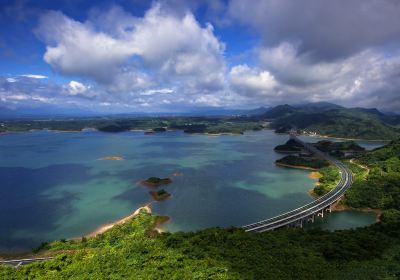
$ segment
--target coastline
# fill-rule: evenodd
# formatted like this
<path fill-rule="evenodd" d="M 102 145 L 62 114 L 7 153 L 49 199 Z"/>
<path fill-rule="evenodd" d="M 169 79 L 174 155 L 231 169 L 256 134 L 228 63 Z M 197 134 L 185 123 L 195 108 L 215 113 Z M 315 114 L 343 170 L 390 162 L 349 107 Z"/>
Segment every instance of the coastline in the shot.
<path fill-rule="evenodd" d="M 314 172 L 318 170 L 318 169 L 313 168 L 304 166 L 300 166 L 287 164 L 279 163 L 276 162 L 275 164 L 278 166 L 291 168 L 300 169 L 314 171 Z"/>
<path fill-rule="evenodd" d="M 376 142 L 389 142 L 393 140 L 375 139 L 370 139 L 356 138 L 352 138 L 338 137 L 326 135 L 314 134 L 301 134 L 301 136 L 305 136 L 317 138 L 324 138 L 342 140 L 347 140 L 351 141 L 351 140 L 355 141 L 359 141 Z"/>
<path fill-rule="evenodd" d="M 126 216 L 119 220 L 110 223 L 104 224 L 102 225 L 92 232 L 86 235 L 83 236 L 87 238 L 91 237 L 95 237 L 100 234 L 102 234 L 107 231 L 114 227 L 114 226 L 123 224 L 128 221 L 134 218 L 139 214 L 141 210 L 145 210 L 148 214 L 152 214 L 151 203 L 149 203 L 137 209 L 132 213 L 127 216 Z M 157 225 L 155 229 L 156 230 L 162 230 L 157 227 L 160 225 Z M 72 238 L 75 239 L 80 239 L 78 238 Z"/>
<path fill-rule="evenodd" d="M 375 223 L 380 222 L 380 218 L 382 213 L 382 210 L 380 209 L 374 209 L 365 207 L 361 208 L 356 208 L 344 205 L 341 198 L 337 203 L 333 204 L 332 211 L 333 212 L 351 211 L 368 212 L 372 212 L 375 214 L 376 218 Z"/>

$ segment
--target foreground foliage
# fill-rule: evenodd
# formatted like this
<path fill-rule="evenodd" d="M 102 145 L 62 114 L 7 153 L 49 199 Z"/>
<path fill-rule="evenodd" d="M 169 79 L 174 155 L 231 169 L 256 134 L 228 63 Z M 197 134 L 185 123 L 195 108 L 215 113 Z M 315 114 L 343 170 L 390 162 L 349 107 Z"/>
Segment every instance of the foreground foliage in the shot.
<path fill-rule="evenodd" d="M 400 209 L 400 140 L 396 140 L 385 146 L 363 154 L 359 155 L 356 162 L 362 165 L 367 165 L 369 170 L 365 170 L 361 171 L 359 166 L 355 168 L 360 170 L 354 170 L 354 166 L 352 167 L 356 174 L 361 174 L 361 176 L 357 176 L 352 186 L 346 193 L 346 204 L 353 207 L 366 207 L 378 209 Z"/>
<path fill-rule="evenodd" d="M 250 234 L 238 229 L 223 229 L 213 228 L 196 232 L 156 235 L 151 228 L 155 218 L 143 211 L 138 217 L 99 236 L 78 241 L 58 241 L 49 245 L 48 250 L 61 253 L 53 260 L 15 268 L 0 267 L 0 279 L 7 279 L 141 279 L 324 279 L 328 275 L 334 279 L 353 277 L 357 279 L 395 279 L 400 276 L 400 223 L 399 215 L 384 217 L 382 223 L 366 228 L 332 232 L 317 230 L 304 231 L 299 229 L 283 230 L 258 234 Z"/>

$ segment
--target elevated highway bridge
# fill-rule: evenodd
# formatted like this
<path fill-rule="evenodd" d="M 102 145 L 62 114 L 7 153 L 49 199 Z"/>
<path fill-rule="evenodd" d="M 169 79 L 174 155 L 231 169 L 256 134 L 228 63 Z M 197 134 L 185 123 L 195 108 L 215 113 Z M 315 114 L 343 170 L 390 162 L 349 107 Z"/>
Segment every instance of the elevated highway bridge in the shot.
<path fill-rule="evenodd" d="M 336 166 L 339 170 L 341 178 L 336 187 L 329 192 L 310 203 L 295 209 L 271 218 L 267 219 L 243 226 L 242 228 L 247 232 L 263 232 L 283 227 L 302 227 L 305 222 L 314 221 L 316 216 L 323 216 L 325 212 L 331 212 L 331 206 L 341 199 L 345 193 L 345 192 L 352 184 L 352 171 L 340 161 L 322 152 L 313 146 L 300 140 L 295 134 L 291 133 L 291 139 L 302 145 L 305 149 L 319 157 L 324 159 Z"/>

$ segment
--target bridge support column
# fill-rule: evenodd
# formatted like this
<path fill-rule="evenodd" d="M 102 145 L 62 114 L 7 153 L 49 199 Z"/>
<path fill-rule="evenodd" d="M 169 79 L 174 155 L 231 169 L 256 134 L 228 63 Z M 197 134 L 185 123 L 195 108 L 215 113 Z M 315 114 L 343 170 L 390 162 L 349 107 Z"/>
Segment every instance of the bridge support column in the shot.
<path fill-rule="evenodd" d="M 311 222 L 314 223 L 315 219 L 315 215 L 313 214 L 307 218 L 307 222 Z"/>
<path fill-rule="evenodd" d="M 319 216 L 323 218 L 324 216 L 324 210 L 320 210 L 322 211 L 318 212 L 317 216 Z"/>
<path fill-rule="evenodd" d="M 329 207 L 328 207 L 324 210 L 329 213 L 333 212 L 332 211 L 332 208 L 330 204 Z"/>

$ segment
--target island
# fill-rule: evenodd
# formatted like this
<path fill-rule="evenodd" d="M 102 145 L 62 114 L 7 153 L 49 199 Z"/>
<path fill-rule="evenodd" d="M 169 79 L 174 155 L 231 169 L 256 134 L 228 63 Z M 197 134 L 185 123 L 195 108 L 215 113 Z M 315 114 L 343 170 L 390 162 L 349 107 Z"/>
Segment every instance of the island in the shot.
<path fill-rule="evenodd" d="M 313 144 L 313 146 L 322 151 L 336 157 L 342 158 L 347 157 L 352 157 L 356 155 L 358 153 L 365 151 L 365 148 L 362 147 L 355 142 L 353 141 L 336 142 L 325 140 L 323 140 Z"/>
<path fill-rule="evenodd" d="M 316 157 L 310 156 L 301 156 L 289 155 L 275 161 L 276 165 L 280 166 L 296 168 L 303 169 L 311 170 L 315 170 L 319 169 L 323 167 L 329 166 L 329 164 L 326 160 L 320 159 Z"/>
<path fill-rule="evenodd" d="M 302 151 L 303 146 L 294 140 L 293 139 L 289 139 L 285 144 L 276 146 L 274 149 L 274 151 L 281 153 L 297 153 Z"/>
<path fill-rule="evenodd" d="M 154 200 L 159 201 L 163 201 L 167 199 L 167 198 L 171 196 L 172 195 L 163 189 L 162 189 L 158 191 L 151 191 L 149 192 L 151 196 L 152 196 Z"/>
<path fill-rule="evenodd" d="M 157 187 L 162 185 L 166 185 L 172 183 L 172 179 L 168 178 L 150 177 L 148 179 L 141 181 L 141 184 L 145 186 L 153 187 Z"/>
<path fill-rule="evenodd" d="M 115 161 L 119 161 L 124 160 L 124 158 L 120 156 L 105 156 L 107 157 L 100 158 L 100 160 Z"/>

